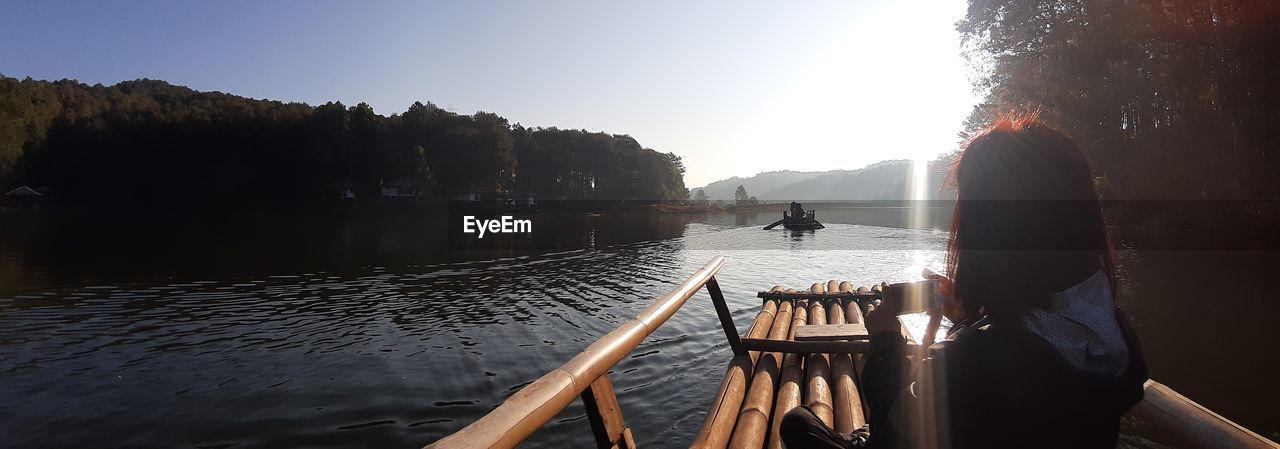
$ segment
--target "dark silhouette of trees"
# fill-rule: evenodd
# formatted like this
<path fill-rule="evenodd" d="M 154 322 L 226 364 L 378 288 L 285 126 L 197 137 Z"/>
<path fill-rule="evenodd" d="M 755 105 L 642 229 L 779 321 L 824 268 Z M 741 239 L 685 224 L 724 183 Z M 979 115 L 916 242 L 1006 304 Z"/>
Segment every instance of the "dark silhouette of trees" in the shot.
<path fill-rule="evenodd" d="M 984 73 L 977 87 L 991 90 L 985 102 L 976 108 L 969 122 L 971 130 L 990 120 L 993 114 L 1012 109 L 1039 110 L 1042 119 L 1068 132 L 1085 151 L 1109 196 L 1119 199 L 1149 198 L 1208 199 L 1274 199 L 1280 195 L 1280 41 L 1280 4 L 1245 0 L 1136 2 L 1117 0 L 970 0 L 967 17 L 958 24 L 970 61 Z"/>
<path fill-rule="evenodd" d="M 703 189 L 697 189 L 695 194 L 693 196 L 693 200 L 701 203 L 705 203 L 708 199 L 707 195 Z"/>
<path fill-rule="evenodd" d="M 621 199 L 666 200 L 687 198 L 680 157 L 645 148 L 629 136 L 550 128 L 528 128 L 486 111 L 464 116 L 416 102 L 403 113 L 382 117 L 364 102 L 351 107 L 335 102 L 315 106 L 245 98 L 217 92 L 201 92 L 155 80 L 126 81 L 113 86 L 88 85 L 69 80 L 53 82 L 0 77 L 0 185 L 28 184 L 53 188 L 60 202 L 93 205 L 132 205 L 161 207 L 254 205 L 332 201 L 348 190 L 358 198 L 377 197 L 385 183 L 411 184 L 445 199 L 463 195 L 486 199 L 533 197 L 552 199 Z"/>
<path fill-rule="evenodd" d="M 755 196 L 749 196 L 744 186 L 745 185 L 739 185 L 735 191 L 735 204 L 740 206 L 745 205 L 756 205 L 760 203 Z"/>

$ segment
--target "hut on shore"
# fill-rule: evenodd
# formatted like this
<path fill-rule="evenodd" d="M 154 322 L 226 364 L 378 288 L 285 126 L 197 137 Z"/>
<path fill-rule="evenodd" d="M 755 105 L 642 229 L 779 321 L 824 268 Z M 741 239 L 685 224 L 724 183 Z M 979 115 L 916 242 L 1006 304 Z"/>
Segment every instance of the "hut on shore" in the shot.
<path fill-rule="evenodd" d="M 5 202 L 18 208 L 26 210 L 34 210 L 44 195 L 38 191 L 27 186 L 23 185 L 5 193 Z"/>

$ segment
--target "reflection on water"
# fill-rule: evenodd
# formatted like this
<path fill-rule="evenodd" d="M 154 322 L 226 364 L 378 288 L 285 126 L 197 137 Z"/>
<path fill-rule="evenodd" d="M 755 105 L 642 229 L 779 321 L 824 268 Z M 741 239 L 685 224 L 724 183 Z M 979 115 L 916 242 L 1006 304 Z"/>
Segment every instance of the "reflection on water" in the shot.
<path fill-rule="evenodd" d="M 1 219 L 0 266 L 0 354 L 0 428 L 7 445 L 40 447 L 91 446 L 219 447 L 417 447 L 465 425 L 640 310 L 715 254 L 730 258 L 719 278 L 740 328 L 748 325 L 758 304 L 753 292 L 775 285 L 800 286 L 827 279 L 849 279 L 858 284 L 916 279 L 920 268 L 941 266 L 945 232 L 844 224 L 830 216 L 824 231 L 761 231 L 774 213 L 646 216 L 631 214 L 543 219 L 540 238 L 555 239 L 560 250 L 523 251 L 517 247 L 471 251 L 448 249 L 438 221 L 406 217 L 379 220 L 251 217 L 229 220 L 44 218 Z M 1267 326 L 1206 313 L 1205 297 L 1189 297 L 1180 285 L 1137 268 L 1186 272 L 1183 261 L 1127 254 L 1125 277 L 1134 279 L 1125 301 L 1139 327 L 1156 377 L 1221 412 L 1256 428 L 1276 425 L 1255 401 L 1276 390 L 1266 382 L 1266 357 L 1232 358 L 1233 342 L 1265 340 Z M 700 294 L 615 368 L 613 377 L 626 419 L 645 446 L 683 447 L 699 427 L 730 353 L 709 300 Z M 592 438 L 581 408 L 574 405 L 535 437 L 528 447 L 587 447 Z M 1275 316 L 1275 305 L 1252 300 L 1235 309 L 1253 316 Z M 1239 283 L 1218 291 L 1244 298 L 1251 284 Z M 1198 287 L 1224 273 L 1204 271 Z M 1206 363 L 1187 365 L 1188 350 Z"/>

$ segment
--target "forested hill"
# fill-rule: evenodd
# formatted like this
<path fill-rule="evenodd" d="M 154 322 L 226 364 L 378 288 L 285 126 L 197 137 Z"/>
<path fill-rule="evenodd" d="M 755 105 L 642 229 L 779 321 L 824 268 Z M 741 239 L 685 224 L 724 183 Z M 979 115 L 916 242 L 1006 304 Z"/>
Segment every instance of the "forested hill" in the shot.
<path fill-rule="evenodd" d="M 881 162 L 856 170 L 837 170 L 822 172 L 779 171 L 762 173 L 747 178 L 735 177 L 711 183 L 706 186 L 692 189 L 695 194 L 700 190 L 704 192 L 709 200 L 734 200 L 737 187 L 742 186 L 748 195 L 763 201 L 803 201 L 824 200 L 847 201 L 880 200 L 911 200 L 908 187 L 912 175 L 913 163 L 905 160 L 891 160 Z M 927 189 L 928 199 L 947 198 L 949 194 L 941 188 L 954 155 L 948 155 L 929 163 Z"/>
<path fill-rule="evenodd" d="M 395 185 L 399 192 L 419 192 L 434 198 L 478 197 L 482 199 L 522 198 L 557 199 L 685 199 L 684 168 L 678 155 L 650 150 L 629 136 L 553 128 L 527 128 L 492 113 L 457 114 L 417 102 L 402 114 L 378 115 L 366 104 L 329 103 L 318 106 L 246 98 L 218 92 L 202 92 L 156 80 L 127 81 L 111 86 L 89 85 L 69 80 L 51 82 L 0 77 L 0 189 L 23 185 L 46 188 L 59 203 L 119 206 L 243 206 L 334 201 L 350 190 L 359 201 L 380 196 L 384 186 Z"/>

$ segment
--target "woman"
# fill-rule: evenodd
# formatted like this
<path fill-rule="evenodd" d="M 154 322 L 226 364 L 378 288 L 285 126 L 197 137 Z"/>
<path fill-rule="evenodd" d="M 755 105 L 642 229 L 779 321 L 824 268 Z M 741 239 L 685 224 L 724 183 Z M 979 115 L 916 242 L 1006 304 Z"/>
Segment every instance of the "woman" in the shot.
<path fill-rule="evenodd" d="M 862 375 L 862 390 L 870 408 L 869 426 L 852 435 L 838 435 L 805 408 L 796 408 L 783 418 L 781 434 L 789 449 L 813 447 L 1112 448 L 1117 444 L 1119 417 L 1140 400 L 1147 375 L 1138 344 L 1114 298 L 1114 257 L 1089 167 L 1078 147 L 1068 137 L 1029 118 L 1005 117 L 968 142 L 952 174 L 959 196 L 952 220 L 946 261 L 947 276 L 933 275 L 943 296 L 940 312 L 956 324 L 943 342 L 934 345 L 913 375 L 896 317 L 901 305 L 894 288 L 886 290 L 884 305 L 870 312 L 865 321 L 872 340 Z"/>

